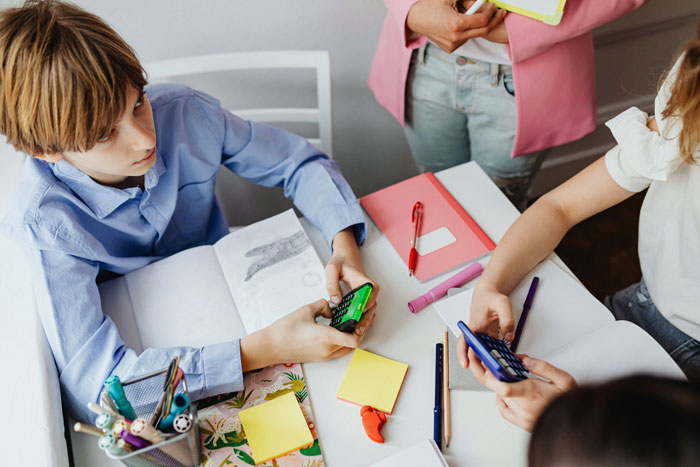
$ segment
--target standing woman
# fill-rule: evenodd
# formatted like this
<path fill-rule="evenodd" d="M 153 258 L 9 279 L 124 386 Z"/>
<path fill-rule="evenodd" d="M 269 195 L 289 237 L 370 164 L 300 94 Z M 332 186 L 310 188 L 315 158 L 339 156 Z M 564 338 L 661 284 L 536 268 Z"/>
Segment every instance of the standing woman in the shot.
<path fill-rule="evenodd" d="M 437 171 L 471 160 L 476 161 L 516 206 L 522 207 L 533 177 L 539 168 L 547 149 L 581 138 L 596 128 L 595 75 L 592 29 L 641 6 L 647 0 L 611 0 L 604 2 L 567 0 L 561 24 L 553 26 L 516 14 L 506 15 L 487 2 L 475 15 L 467 16 L 461 13 L 474 2 L 449 0 L 385 0 L 387 14 L 378 43 L 368 83 L 376 98 L 403 126 L 414 159 L 420 171 Z"/>

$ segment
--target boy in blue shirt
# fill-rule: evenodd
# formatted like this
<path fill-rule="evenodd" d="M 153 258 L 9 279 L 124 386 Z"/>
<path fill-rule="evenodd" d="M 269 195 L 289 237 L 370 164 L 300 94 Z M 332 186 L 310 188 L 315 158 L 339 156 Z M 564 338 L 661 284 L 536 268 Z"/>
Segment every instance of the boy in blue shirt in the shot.
<path fill-rule="evenodd" d="M 180 85 L 146 86 L 143 70 L 131 48 L 103 20 L 72 5 L 54 1 L 33 1 L 0 13 L 0 131 L 15 148 L 30 155 L 17 183 L 16 202 L 0 227 L 15 240 L 30 247 L 38 311 L 58 368 L 64 398 L 75 417 L 88 418 L 85 403 L 96 400 L 105 378 L 114 373 L 125 379 L 166 366 L 175 355 L 182 355 L 180 364 L 187 376 L 189 389 L 195 398 L 243 389 L 243 372 L 281 362 L 322 360 L 343 355 L 356 346 L 375 316 L 373 306 L 352 335 L 315 322 L 316 315 L 331 316 L 327 301 L 321 300 L 301 308 L 264 329 L 238 340 L 199 348 L 147 349 L 139 355 L 124 345 L 112 320 L 102 313 L 97 283 L 116 274 L 124 274 L 185 249 L 214 242 L 229 232 L 214 194 L 215 175 L 221 164 L 245 178 L 263 186 L 280 186 L 333 247 L 333 256 L 326 268 L 328 292 L 334 302 L 340 302 L 340 279 L 353 288 L 369 280 L 362 267 L 358 246 L 365 240 L 366 224 L 359 204 L 336 164 L 300 137 L 265 125 L 244 121 L 223 110 L 215 98 Z"/>

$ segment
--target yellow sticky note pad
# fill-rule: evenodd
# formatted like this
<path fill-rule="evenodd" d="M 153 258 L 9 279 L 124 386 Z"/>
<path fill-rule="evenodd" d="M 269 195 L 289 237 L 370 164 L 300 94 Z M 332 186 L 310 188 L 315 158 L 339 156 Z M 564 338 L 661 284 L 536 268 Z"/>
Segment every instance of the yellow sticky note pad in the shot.
<path fill-rule="evenodd" d="M 294 393 L 291 392 L 265 403 L 240 411 L 239 416 L 256 465 L 312 444 L 314 440 L 298 402 Z"/>
<path fill-rule="evenodd" d="M 408 368 L 407 364 L 386 358 L 360 349 L 356 348 L 337 394 L 337 398 L 361 405 L 368 405 L 380 411 L 391 414 Z"/>

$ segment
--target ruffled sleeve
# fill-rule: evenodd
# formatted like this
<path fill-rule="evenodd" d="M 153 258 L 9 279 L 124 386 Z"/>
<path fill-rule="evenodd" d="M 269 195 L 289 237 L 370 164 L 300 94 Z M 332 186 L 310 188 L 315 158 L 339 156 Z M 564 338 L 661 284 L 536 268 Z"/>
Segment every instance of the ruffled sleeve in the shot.
<path fill-rule="evenodd" d="M 647 128 L 648 115 L 636 107 L 632 107 L 606 123 L 619 145 L 606 155 L 606 166 L 611 176 L 622 188 L 635 192 L 641 191 L 646 188 L 654 181 L 665 181 L 682 163 L 679 152 L 677 139 L 668 139 Z"/>

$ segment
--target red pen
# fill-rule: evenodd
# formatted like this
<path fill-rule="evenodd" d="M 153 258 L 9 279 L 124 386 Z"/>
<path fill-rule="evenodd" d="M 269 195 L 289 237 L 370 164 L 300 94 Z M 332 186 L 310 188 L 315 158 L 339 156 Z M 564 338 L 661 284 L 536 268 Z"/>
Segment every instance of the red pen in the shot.
<path fill-rule="evenodd" d="M 420 227 L 420 223 L 423 211 L 422 203 L 419 200 L 414 206 L 412 212 L 413 236 L 411 244 L 411 248 L 408 261 L 409 277 L 413 275 L 418 254 L 416 250 L 416 243 Z"/>

